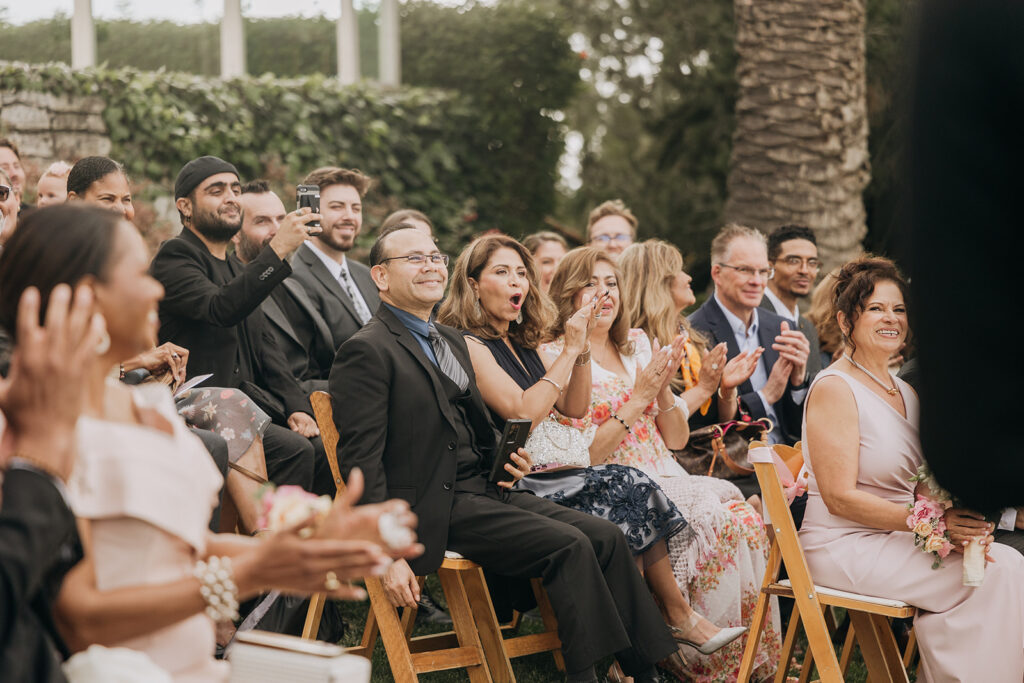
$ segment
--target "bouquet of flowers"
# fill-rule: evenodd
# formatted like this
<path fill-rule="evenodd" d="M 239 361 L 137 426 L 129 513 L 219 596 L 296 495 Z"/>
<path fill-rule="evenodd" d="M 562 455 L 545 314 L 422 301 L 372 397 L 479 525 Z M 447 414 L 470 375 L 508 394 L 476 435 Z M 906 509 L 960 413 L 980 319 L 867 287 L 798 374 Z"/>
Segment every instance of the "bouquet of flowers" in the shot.
<path fill-rule="evenodd" d="M 260 489 L 259 500 L 262 506 L 262 514 L 258 523 L 261 528 L 276 531 L 288 528 L 315 515 L 314 524 L 303 528 L 299 532 L 300 537 L 307 538 L 314 534 L 315 529 L 331 509 L 332 501 L 328 496 L 317 496 L 297 486 L 283 486 L 277 487 L 269 484 Z"/>
<path fill-rule="evenodd" d="M 950 493 L 940 486 L 926 464 L 918 466 L 917 474 L 910 478 L 911 482 L 923 483 L 928 488 L 929 496 L 918 494 L 915 503 L 906 505 L 911 514 L 907 518 L 907 525 L 914 532 L 915 546 L 920 546 L 924 552 L 933 553 L 936 559 L 931 568 L 936 569 L 942 566 L 942 560 L 947 557 L 954 547 L 950 540 L 943 517 L 946 509 L 955 504 Z M 985 549 L 976 537 L 965 547 L 963 570 L 963 585 L 977 587 L 983 582 L 985 567 Z"/>

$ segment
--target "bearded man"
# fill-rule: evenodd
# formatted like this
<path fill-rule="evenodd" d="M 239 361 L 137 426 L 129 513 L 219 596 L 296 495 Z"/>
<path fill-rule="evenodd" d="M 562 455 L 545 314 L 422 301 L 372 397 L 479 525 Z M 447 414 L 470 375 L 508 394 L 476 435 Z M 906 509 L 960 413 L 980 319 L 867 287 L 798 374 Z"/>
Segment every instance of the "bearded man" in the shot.
<path fill-rule="evenodd" d="M 274 423 L 265 431 L 263 444 L 269 478 L 277 484 L 296 484 L 314 490 L 315 449 L 308 439 L 318 435 L 307 395 L 296 382 L 259 306 L 292 270 L 286 259 L 313 230 L 305 224 L 321 218 L 306 208 L 287 215 L 274 236 L 247 265 L 226 250 L 242 223 L 241 186 L 236 167 L 217 157 L 207 156 L 192 160 L 181 169 L 175 184 L 175 201 L 184 228 L 179 235 L 162 244 L 151 265 L 151 274 L 164 285 L 165 296 L 159 305 L 159 342 L 172 342 L 189 349 L 188 375 L 213 374 L 202 386 L 239 388 L 270 415 Z"/>

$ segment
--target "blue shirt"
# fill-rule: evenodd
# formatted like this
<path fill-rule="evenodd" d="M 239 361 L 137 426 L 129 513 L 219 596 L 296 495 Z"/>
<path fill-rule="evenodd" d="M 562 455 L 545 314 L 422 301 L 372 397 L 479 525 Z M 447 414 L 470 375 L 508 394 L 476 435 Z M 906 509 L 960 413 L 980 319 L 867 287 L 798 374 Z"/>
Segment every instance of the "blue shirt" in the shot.
<path fill-rule="evenodd" d="M 381 305 L 386 306 L 403 324 L 413 335 L 429 360 L 436 366 L 439 366 L 429 340 L 429 323 L 414 315 L 382 301 Z"/>

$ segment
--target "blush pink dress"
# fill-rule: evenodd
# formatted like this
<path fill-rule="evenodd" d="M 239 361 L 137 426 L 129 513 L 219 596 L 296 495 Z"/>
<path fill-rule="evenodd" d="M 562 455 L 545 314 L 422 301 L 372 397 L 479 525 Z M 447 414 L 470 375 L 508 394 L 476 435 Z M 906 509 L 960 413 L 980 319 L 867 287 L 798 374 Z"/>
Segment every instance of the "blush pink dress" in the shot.
<path fill-rule="evenodd" d="M 91 521 L 92 549 L 98 589 L 105 591 L 125 587 L 167 583 L 190 577 L 195 561 L 204 553 L 210 515 L 223 479 L 202 445 L 178 416 L 167 387 L 147 384 L 132 390 L 136 405 L 157 411 L 173 428 L 173 435 L 150 427 L 81 417 L 77 432 L 78 455 L 74 472 L 69 484 L 69 495 L 75 516 Z M 201 613 L 167 627 L 115 644 L 144 652 L 156 664 L 171 674 L 176 683 L 227 681 L 228 665 L 214 660 L 214 623 Z"/>
<path fill-rule="evenodd" d="M 920 609 L 914 624 L 923 660 L 924 681 L 951 682 L 1021 683 L 1024 678 L 1024 556 L 1009 546 L 993 544 L 988 552 L 997 562 L 988 564 L 983 584 L 976 588 L 962 586 L 962 554 L 952 553 L 939 569 L 932 570 L 933 556 L 915 548 L 911 531 L 880 531 L 830 513 L 822 500 L 814 474 L 814 461 L 828 455 L 809 452 L 807 464 L 810 471 L 807 506 L 800 537 L 813 580 L 820 585 L 877 597 L 902 600 Z M 860 444 L 857 489 L 901 505 L 912 502 L 915 484 L 909 481 L 923 461 L 918 432 L 919 403 L 915 393 L 904 381 L 896 379 L 906 407 L 906 419 L 858 380 L 838 370 L 826 369 L 817 376 L 815 383 L 828 376 L 841 377 L 851 389 L 857 403 Z M 806 445 L 806 418 L 803 437 Z"/>

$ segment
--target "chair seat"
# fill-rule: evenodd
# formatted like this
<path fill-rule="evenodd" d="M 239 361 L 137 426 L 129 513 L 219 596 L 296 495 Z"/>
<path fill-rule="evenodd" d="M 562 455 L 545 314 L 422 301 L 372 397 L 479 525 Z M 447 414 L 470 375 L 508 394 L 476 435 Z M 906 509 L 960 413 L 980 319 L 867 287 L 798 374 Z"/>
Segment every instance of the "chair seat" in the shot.
<path fill-rule="evenodd" d="M 916 612 L 916 608 L 902 601 L 859 594 L 816 585 L 814 587 L 820 603 L 831 606 L 852 608 L 895 617 L 906 617 L 913 616 Z M 792 587 L 789 579 L 784 579 L 767 587 L 765 592 L 786 597 L 792 597 Z"/>
<path fill-rule="evenodd" d="M 466 570 L 475 569 L 480 566 L 471 560 L 465 558 L 460 554 L 454 551 L 446 550 L 444 556 L 441 567 L 442 569 L 459 570 Z"/>

